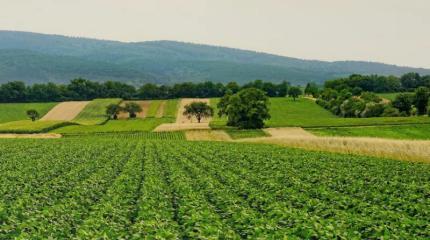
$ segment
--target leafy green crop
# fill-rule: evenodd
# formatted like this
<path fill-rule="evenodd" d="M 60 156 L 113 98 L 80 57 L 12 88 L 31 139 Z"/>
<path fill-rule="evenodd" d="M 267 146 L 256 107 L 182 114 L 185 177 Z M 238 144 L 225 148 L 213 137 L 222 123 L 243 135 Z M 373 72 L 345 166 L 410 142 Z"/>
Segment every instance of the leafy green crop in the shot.
<path fill-rule="evenodd" d="M 0 139 L 0 239 L 222 239 L 340 239 L 428 239 L 430 235 L 430 164 L 406 162 L 348 155 L 315 152 L 264 145 L 231 143 L 172 141 L 150 141 L 143 138 L 87 137 L 81 136 L 58 139 Z"/>

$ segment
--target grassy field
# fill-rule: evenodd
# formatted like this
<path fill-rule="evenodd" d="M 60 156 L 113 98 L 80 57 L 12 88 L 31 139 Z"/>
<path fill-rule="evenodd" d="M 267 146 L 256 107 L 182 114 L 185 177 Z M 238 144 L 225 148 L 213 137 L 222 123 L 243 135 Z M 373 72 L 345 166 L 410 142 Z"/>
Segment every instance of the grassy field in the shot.
<path fill-rule="evenodd" d="M 107 119 L 106 112 L 105 114 L 106 108 L 109 104 L 117 104 L 122 100 L 120 99 L 96 99 L 92 101 L 87 105 L 85 107 L 78 115 L 73 121 L 80 124 L 85 125 L 93 125 L 100 124 L 104 123 Z"/>
<path fill-rule="evenodd" d="M 168 101 L 167 99 L 166 105 L 164 110 L 164 114 L 163 117 L 170 118 L 175 118 L 176 120 L 176 117 L 179 105 L 179 99 L 169 99 Z"/>
<path fill-rule="evenodd" d="M 226 131 L 231 138 L 234 139 L 252 138 L 261 137 L 265 137 L 270 135 L 260 129 L 252 130 L 241 130 L 231 129 L 227 129 Z"/>
<path fill-rule="evenodd" d="M 367 118 L 344 118 L 338 117 L 321 107 L 311 100 L 303 98 L 293 101 L 293 99 L 287 98 L 270 98 L 270 109 L 271 119 L 265 122 L 267 127 L 319 127 L 352 126 L 392 125 L 403 124 L 413 124 L 430 123 L 430 118 L 425 116 L 421 117 L 389 117 Z M 226 123 L 226 118 L 220 118 L 215 115 L 210 125 L 215 128 L 224 128 Z M 219 99 L 211 99 L 211 105 L 215 107 Z"/>
<path fill-rule="evenodd" d="M 37 121 L 33 122 L 30 120 L 22 120 L 20 121 L 16 121 L 0 124 L 0 133 L 40 133 L 47 132 L 51 130 L 59 128 L 65 126 L 73 124 L 71 123 L 60 121 Z"/>
<path fill-rule="evenodd" d="M 144 119 L 118 120 L 111 120 L 101 125 L 79 125 L 69 126 L 61 128 L 56 129 L 51 132 L 56 133 L 63 133 L 67 134 L 74 133 L 74 134 L 79 133 L 95 133 L 118 132 L 133 132 L 152 131 L 154 128 L 163 123 L 168 123 L 172 121 L 171 119 L 167 118 L 146 118 Z"/>
<path fill-rule="evenodd" d="M 73 138 L 34 140 L 0 140 L 0 157 L 1 181 L 0 196 L 1 210 L 0 239 L 221 239 L 420 239 L 430 235 L 429 219 L 430 164 L 404 162 L 374 158 L 306 151 L 266 145 L 227 143 L 172 141 L 150 141 L 137 139 L 82 137 Z"/>
<path fill-rule="evenodd" d="M 377 95 L 385 99 L 387 99 L 391 101 L 393 101 L 396 97 L 399 94 L 401 94 L 397 92 L 395 93 L 377 93 Z"/>
<path fill-rule="evenodd" d="M 57 103 L 0 103 L 0 123 L 10 122 L 15 121 L 24 120 L 28 119 L 26 112 L 27 110 L 34 109 L 38 111 L 40 115 L 40 117 L 44 116 L 48 111 L 54 107 Z"/>
<path fill-rule="evenodd" d="M 336 136 L 359 137 L 375 137 L 397 139 L 409 139 L 426 140 L 430 140 L 430 124 L 421 124 L 419 125 L 390 126 L 359 127 L 350 127 L 334 128 L 312 129 L 310 131 L 315 134 L 321 136 Z"/>
<path fill-rule="evenodd" d="M 98 133 L 67 133 L 62 135 L 67 138 L 76 137 L 78 138 L 81 137 L 102 138 L 107 139 L 131 139 L 154 140 L 186 140 L 184 132 L 175 132 L 108 132 L 102 133 L 104 132 Z"/>
<path fill-rule="evenodd" d="M 160 105 L 163 100 L 151 100 L 151 103 L 146 117 L 155 117 L 159 107 L 160 107 Z"/>

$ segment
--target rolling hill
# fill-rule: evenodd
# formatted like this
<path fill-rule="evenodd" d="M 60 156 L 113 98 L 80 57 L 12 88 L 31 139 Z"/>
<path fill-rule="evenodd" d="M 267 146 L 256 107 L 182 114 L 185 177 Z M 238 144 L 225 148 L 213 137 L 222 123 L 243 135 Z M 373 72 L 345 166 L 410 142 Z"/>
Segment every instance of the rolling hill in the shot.
<path fill-rule="evenodd" d="M 354 73 L 367 74 L 398 75 L 413 71 L 423 74 L 430 74 L 430 69 L 421 69 L 370 62 L 349 61 L 331 62 L 298 59 L 257 52 L 221 47 L 171 41 L 153 41 L 132 43 L 71 37 L 24 32 L 8 31 L 0 31 L 0 83 L 16 80 L 20 80 L 27 83 L 48 82 L 64 83 L 75 77 L 82 77 L 94 80 L 116 80 L 138 85 L 147 82 L 166 84 L 187 81 L 197 81 L 210 80 L 218 82 L 228 82 L 233 80 L 242 83 L 257 79 L 261 79 L 276 82 L 287 80 L 294 84 L 303 84 L 310 81 L 322 82 L 328 79 L 344 76 Z"/>

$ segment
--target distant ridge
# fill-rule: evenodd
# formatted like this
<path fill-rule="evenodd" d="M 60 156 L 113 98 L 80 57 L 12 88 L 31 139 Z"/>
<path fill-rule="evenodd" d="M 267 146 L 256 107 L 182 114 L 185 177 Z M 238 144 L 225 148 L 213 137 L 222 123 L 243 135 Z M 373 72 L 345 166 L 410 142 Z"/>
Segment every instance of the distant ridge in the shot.
<path fill-rule="evenodd" d="M 294 84 L 302 84 L 312 81 L 320 83 L 326 80 L 349 75 L 354 73 L 363 74 L 399 75 L 409 72 L 417 72 L 421 74 L 430 74 L 430 69 L 404 67 L 374 62 L 352 61 L 340 61 L 332 62 L 312 60 L 306 60 L 270 54 L 224 47 L 169 41 L 155 41 L 127 43 L 116 41 L 91 39 L 86 38 L 13 31 L 0 31 L 0 84 L 9 81 L 19 80 L 29 83 L 52 82 L 63 83 L 77 77 L 82 77 L 97 81 L 116 80 L 138 85 L 147 82 L 164 84 L 188 81 L 200 81 L 209 80 L 219 82 L 235 81 L 242 83 L 257 79 L 261 79 L 276 82 L 286 80 Z"/>

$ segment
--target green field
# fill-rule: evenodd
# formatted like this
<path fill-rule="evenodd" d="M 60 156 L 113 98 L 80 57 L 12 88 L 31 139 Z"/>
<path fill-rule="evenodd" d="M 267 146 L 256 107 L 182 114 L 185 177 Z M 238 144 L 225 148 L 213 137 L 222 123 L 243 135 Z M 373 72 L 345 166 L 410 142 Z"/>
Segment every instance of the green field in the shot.
<path fill-rule="evenodd" d="M 61 128 L 61 127 L 71 125 L 72 123 L 60 121 L 37 121 L 33 122 L 30 120 L 23 120 L 21 121 L 16 121 L 0 124 L 0 133 L 40 133 L 47 132 L 54 129 Z"/>
<path fill-rule="evenodd" d="M 82 137 L 74 138 L 35 140 L 0 140 L 0 202 L 1 210 L 0 239 L 286 239 L 424 239 L 430 236 L 429 221 L 430 164 L 404 162 L 356 156 L 304 151 L 266 145 L 205 142 L 124 140 L 115 138 Z"/>
<path fill-rule="evenodd" d="M 56 133 L 64 133 L 68 134 L 73 133 L 93 133 L 116 132 L 132 132 L 151 131 L 159 125 L 163 123 L 168 123 L 172 121 L 170 118 L 146 118 L 144 119 L 118 120 L 110 120 L 104 124 L 98 125 L 79 125 L 69 126 L 61 128 L 56 129 L 51 132 Z"/>
<path fill-rule="evenodd" d="M 395 93 L 377 93 L 378 96 L 388 100 L 393 101 L 396 97 L 396 96 L 401 93 L 397 92 Z"/>
<path fill-rule="evenodd" d="M 176 117 L 179 105 L 179 100 L 177 99 L 168 99 L 164 111 L 163 117 L 171 118 L 175 118 L 176 120 Z"/>
<path fill-rule="evenodd" d="M 28 119 L 26 112 L 27 110 L 34 109 L 38 111 L 40 115 L 40 117 L 44 116 L 48 111 L 54 107 L 57 103 L 0 103 L 0 123 L 2 123 L 14 121 L 24 120 Z"/>
<path fill-rule="evenodd" d="M 107 117 L 105 111 L 106 111 L 106 107 L 110 104 L 118 104 L 122 100 L 120 99 L 95 99 L 85 106 L 85 107 L 78 115 L 73 121 L 80 124 L 85 125 L 92 125 L 101 124 L 107 121 Z"/>
<path fill-rule="evenodd" d="M 260 129 L 250 130 L 244 130 L 230 129 L 226 129 L 226 131 L 231 138 L 234 139 L 252 138 L 261 137 L 266 137 L 270 135 L 266 133 L 266 132 Z"/>
<path fill-rule="evenodd" d="M 412 125 L 390 126 L 383 126 L 361 127 L 350 127 L 334 128 L 312 129 L 310 131 L 315 134 L 321 136 L 337 136 L 360 137 L 376 137 L 396 139 L 407 139 L 426 140 L 430 140 L 430 124 L 421 124 L 419 125 Z"/>
<path fill-rule="evenodd" d="M 338 117 L 321 107 L 311 100 L 303 98 L 293 101 L 293 99 L 287 98 L 270 98 L 270 109 L 271 119 L 265 122 L 267 127 L 320 127 L 343 126 L 361 126 L 384 125 L 430 123 L 430 118 L 426 116 L 418 117 L 389 117 L 367 118 L 344 118 Z M 221 128 L 225 127 L 226 119 L 215 116 L 211 122 L 211 126 L 215 128 Z M 219 99 L 211 99 L 211 105 L 215 106 Z"/>
<path fill-rule="evenodd" d="M 114 139 L 131 139 L 154 140 L 186 140 L 184 132 L 177 131 L 175 132 L 108 132 L 102 133 L 104 132 L 98 133 L 67 133 L 62 135 L 67 138 L 74 137 L 91 137 L 97 139 L 97 138 Z"/>
<path fill-rule="evenodd" d="M 158 109 L 160 105 L 163 100 L 151 100 L 151 101 L 146 117 L 155 117 Z"/>

